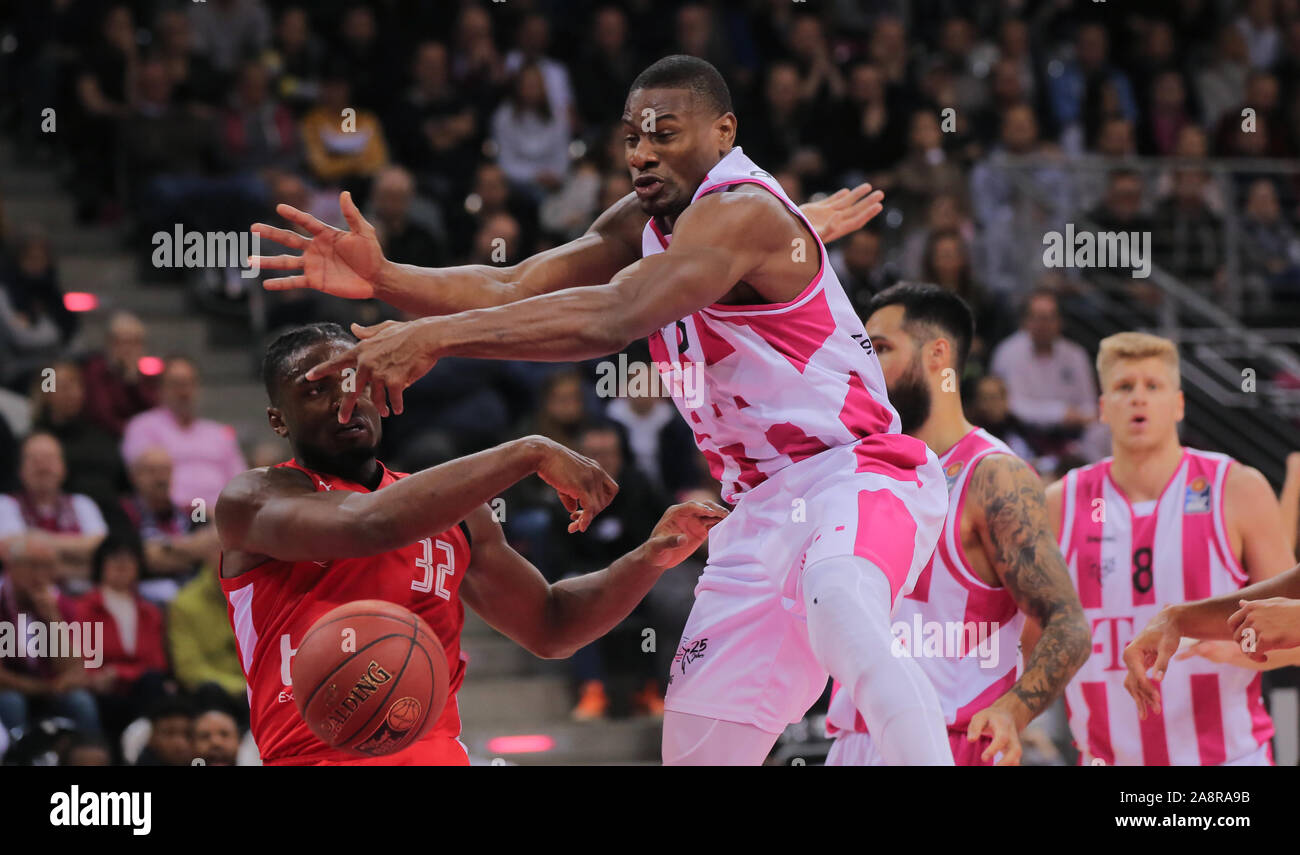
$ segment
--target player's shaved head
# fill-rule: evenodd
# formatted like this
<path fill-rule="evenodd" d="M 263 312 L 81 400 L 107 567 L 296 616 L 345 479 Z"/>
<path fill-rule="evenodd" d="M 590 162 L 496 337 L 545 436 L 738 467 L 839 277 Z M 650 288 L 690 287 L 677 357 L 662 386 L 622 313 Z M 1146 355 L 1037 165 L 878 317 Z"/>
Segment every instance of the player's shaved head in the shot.
<path fill-rule="evenodd" d="M 279 394 L 281 383 L 286 378 L 294 357 L 306 348 L 325 341 L 340 341 L 350 346 L 356 343 L 357 339 L 337 323 L 319 322 L 290 329 L 277 336 L 267 347 L 262 366 L 262 377 L 268 397 L 273 405 L 279 405 Z"/>
<path fill-rule="evenodd" d="M 639 74 L 630 86 L 629 97 L 638 90 L 651 89 L 684 89 L 691 92 L 696 103 L 712 116 L 719 116 L 733 111 L 731 96 L 727 85 L 719 72 L 711 63 L 696 57 L 685 55 L 671 55 L 656 61 Z"/>

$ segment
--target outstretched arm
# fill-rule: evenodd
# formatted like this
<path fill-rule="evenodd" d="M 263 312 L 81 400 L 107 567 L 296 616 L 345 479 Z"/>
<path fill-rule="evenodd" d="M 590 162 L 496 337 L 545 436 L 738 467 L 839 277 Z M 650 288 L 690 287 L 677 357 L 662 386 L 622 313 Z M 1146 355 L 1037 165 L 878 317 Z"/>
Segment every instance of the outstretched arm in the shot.
<path fill-rule="evenodd" d="M 725 509 L 715 503 L 689 502 L 669 507 L 645 543 L 602 570 L 549 585 L 538 570 L 509 546 L 497 521 L 485 506 L 474 511 L 467 520 L 473 538 L 471 564 L 460 589 L 461 598 L 489 624 L 541 658 L 564 658 L 610 631 L 637 606 L 665 570 L 681 562 L 704 541 L 710 528 L 728 514 Z"/>
<path fill-rule="evenodd" d="M 613 497 L 618 487 L 596 463 L 542 437 L 526 437 L 419 472 L 373 492 L 330 491 L 316 492 L 300 471 L 284 469 L 252 470 L 234 478 L 223 490 L 216 507 L 216 522 L 223 550 L 268 556 L 285 561 L 314 561 L 368 556 L 400 548 L 431 534 L 451 528 L 477 507 L 534 471 L 555 488 L 574 518 L 569 531 L 584 530 Z"/>
<path fill-rule="evenodd" d="M 303 272 L 264 281 L 265 289 L 275 291 L 309 288 L 352 300 L 376 298 L 421 318 L 497 306 L 567 288 L 603 284 L 641 257 L 640 234 L 648 219 L 631 193 L 602 213 L 581 237 L 510 266 L 466 265 L 447 268 L 426 268 L 393 262 L 385 258 L 374 227 L 363 217 L 348 192 L 340 193 L 340 206 L 350 229 L 346 231 L 330 227 L 307 213 L 281 203 L 276 212 L 308 235 L 262 223 L 253 224 L 252 232 L 303 254 L 297 255 L 257 256 L 254 260 L 262 269 Z M 845 188 L 818 202 L 802 205 L 801 210 L 826 244 L 859 229 L 882 210 L 883 193 L 863 183 L 852 189 Z"/>
<path fill-rule="evenodd" d="M 973 718 L 967 736 L 973 741 L 986 732 L 994 737 L 984 754 L 986 761 L 1002 750 L 1004 766 L 1019 763 L 1020 748 L 1017 734 L 1061 694 L 1070 680 L 1092 652 L 1087 623 L 1063 559 L 1053 535 L 1041 480 L 1023 460 L 1001 453 L 983 459 L 971 475 L 967 508 L 978 509 L 977 529 L 995 573 L 1037 632 L 1037 642 L 1026 656 L 1023 675 L 1003 696 Z"/>
<path fill-rule="evenodd" d="M 385 415 L 389 400 L 395 413 L 402 412 L 402 392 L 444 356 L 542 361 L 581 361 L 619 351 L 629 343 L 723 298 L 742 277 L 757 289 L 781 276 L 779 288 L 809 281 L 818 261 L 791 251 L 791 236 L 808 234 L 773 195 L 737 192 L 708 196 L 689 207 L 676 224 L 675 237 L 668 250 L 633 263 L 606 285 L 568 289 L 496 307 L 402 323 L 389 321 L 372 328 L 353 327 L 362 341 L 351 349 L 307 372 L 311 381 L 355 367 L 355 389 L 343 398 L 338 412 L 341 423 L 348 419 L 357 398 L 368 388 L 379 411 Z M 797 295 L 798 291 L 763 293 L 763 297 L 777 301 Z"/>

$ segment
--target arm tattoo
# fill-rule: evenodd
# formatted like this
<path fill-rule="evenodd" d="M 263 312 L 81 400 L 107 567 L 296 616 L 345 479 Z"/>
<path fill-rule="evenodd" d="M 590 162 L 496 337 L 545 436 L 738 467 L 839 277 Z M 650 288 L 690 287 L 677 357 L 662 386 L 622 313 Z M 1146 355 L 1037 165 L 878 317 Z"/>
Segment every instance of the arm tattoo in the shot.
<path fill-rule="evenodd" d="M 1091 640 L 1079 600 L 1049 524 L 1043 485 L 1026 463 L 1010 455 L 1000 454 L 985 458 L 971 475 L 970 496 L 984 512 L 984 530 L 981 534 L 991 564 L 1021 611 L 1041 624 L 1042 634 L 1012 692 L 1036 715 L 1055 700 L 1091 653 Z"/>

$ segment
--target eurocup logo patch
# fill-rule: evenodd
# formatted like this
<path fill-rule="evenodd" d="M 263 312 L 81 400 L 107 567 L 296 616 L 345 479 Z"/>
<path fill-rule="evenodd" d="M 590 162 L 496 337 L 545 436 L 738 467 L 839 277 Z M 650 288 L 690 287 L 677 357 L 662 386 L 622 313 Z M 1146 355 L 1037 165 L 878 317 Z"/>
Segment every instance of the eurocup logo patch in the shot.
<path fill-rule="evenodd" d="M 1184 508 L 1184 513 L 1191 514 L 1209 513 L 1211 509 L 1211 486 L 1205 477 L 1198 476 L 1189 483 L 1186 488 Z"/>
<path fill-rule="evenodd" d="M 945 475 L 947 483 L 947 490 L 951 492 L 958 477 L 964 467 L 964 461 L 958 461 L 949 465 L 945 470 Z"/>

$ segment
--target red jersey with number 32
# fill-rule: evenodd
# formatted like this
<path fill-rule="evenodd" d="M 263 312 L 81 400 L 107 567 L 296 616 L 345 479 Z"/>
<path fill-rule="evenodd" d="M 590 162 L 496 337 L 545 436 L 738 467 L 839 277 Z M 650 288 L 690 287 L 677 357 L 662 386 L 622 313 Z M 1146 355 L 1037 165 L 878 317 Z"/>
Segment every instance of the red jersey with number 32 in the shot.
<path fill-rule="evenodd" d="M 470 542 L 464 522 L 456 527 L 395 550 L 363 558 L 295 562 L 270 560 L 232 579 L 220 578 L 249 691 L 252 732 L 264 763 L 352 758 L 325 745 L 312 733 L 297 711 L 291 684 L 291 660 L 305 633 L 323 614 L 342 604 L 364 598 L 391 601 L 413 611 L 427 622 L 446 649 L 450 678 L 448 699 L 442 715 L 425 739 L 456 737 L 461 729 L 455 694 L 463 681 L 466 659 L 459 646 L 465 611 L 457 593 L 470 559 Z M 318 491 L 370 492 L 363 485 L 306 469 L 293 460 L 277 466 L 302 470 Z M 393 472 L 380 464 L 384 472 L 378 490 L 407 475 Z"/>

